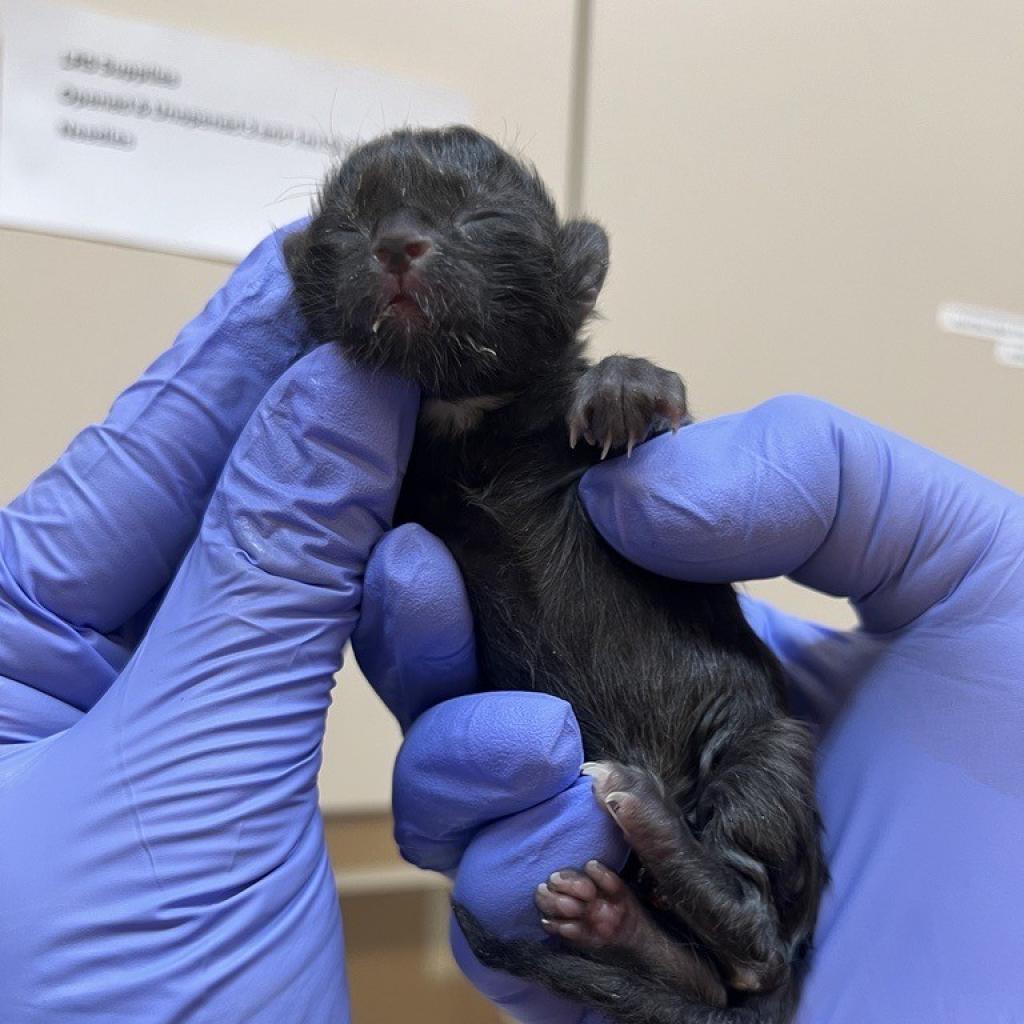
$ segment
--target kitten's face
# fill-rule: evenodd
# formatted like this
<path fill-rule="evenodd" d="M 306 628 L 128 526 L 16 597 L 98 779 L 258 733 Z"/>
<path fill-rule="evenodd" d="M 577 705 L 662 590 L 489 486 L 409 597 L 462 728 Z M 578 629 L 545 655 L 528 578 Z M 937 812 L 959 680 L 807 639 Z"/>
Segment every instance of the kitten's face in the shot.
<path fill-rule="evenodd" d="M 353 152 L 324 187 L 319 208 L 308 230 L 288 242 L 287 257 L 300 303 L 319 341 L 337 340 L 357 363 L 390 369 L 418 383 L 428 394 L 449 398 L 488 394 L 524 385 L 570 345 L 596 297 L 607 263 L 607 242 L 601 228 L 583 221 L 559 226 L 552 201 L 533 173 L 487 138 L 466 127 L 434 131 L 402 131 L 370 143 Z"/>

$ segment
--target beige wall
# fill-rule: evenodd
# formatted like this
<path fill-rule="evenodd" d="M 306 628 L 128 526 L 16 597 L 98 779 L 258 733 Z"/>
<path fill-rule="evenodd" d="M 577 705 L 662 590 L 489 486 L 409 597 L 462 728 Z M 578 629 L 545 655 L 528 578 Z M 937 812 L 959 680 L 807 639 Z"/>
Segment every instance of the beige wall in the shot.
<path fill-rule="evenodd" d="M 851 0 L 823 3 L 693 0 L 673 2 L 597 0 L 592 45 L 592 79 L 584 196 L 586 209 L 605 221 L 612 236 L 612 268 L 601 306 L 607 319 L 593 332 L 600 348 L 649 354 L 684 373 L 699 416 L 743 408 L 779 392 L 803 391 L 835 401 L 1019 489 L 1024 489 L 1024 371 L 997 366 L 986 343 L 940 334 L 933 325 L 937 304 L 947 300 L 969 301 L 1024 312 L 1024 64 L 1024 6 L 1017 0 Z M 848 611 L 814 595 L 761 586 L 795 611 L 848 622 Z"/>
<path fill-rule="evenodd" d="M 610 227 L 614 265 L 594 338 L 599 349 L 646 353 L 683 372 L 701 416 L 742 407 L 775 393 L 798 390 L 820 395 L 896 428 L 1019 489 L 1024 489 L 1024 372 L 997 367 L 986 344 L 940 335 L 933 326 L 935 305 L 950 298 L 1024 310 L 1024 134 L 1019 130 L 1024 91 L 1024 6 L 1010 0 L 791 2 L 597 0 L 594 10 L 583 194 L 585 207 Z M 0 230 L 0 329 L 4 358 L 0 387 L 0 501 L 12 496 L 160 350 L 228 273 L 223 264 Z M 320 0 L 292 7 L 239 0 L 208 5 L 194 0 L 93 0 L 98 9 L 398 72 L 469 94 L 483 128 L 527 151 L 561 198 L 568 173 L 573 5 L 566 0 L 408 0 L 387 4 Z M 382 805 L 397 732 L 348 667 L 330 721 L 322 785 L 325 804 L 336 809 Z M 763 588 L 791 608 L 841 623 L 846 608 L 775 585 Z"/>

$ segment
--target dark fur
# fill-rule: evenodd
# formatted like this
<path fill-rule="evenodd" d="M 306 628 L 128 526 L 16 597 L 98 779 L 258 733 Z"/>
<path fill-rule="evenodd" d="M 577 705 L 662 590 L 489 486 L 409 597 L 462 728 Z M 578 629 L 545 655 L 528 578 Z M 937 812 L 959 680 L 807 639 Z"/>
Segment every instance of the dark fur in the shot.
<path fill-rule="evenodd" d="M 588 758 L 619 763 L 618 788 L 634 794 L 641 812 L 626 831 L 645 870 L 633 874 L 634 886 L 658 907 L 653 915 L 685 947 L 703 947 L 728 990 L 727 1007 L 707 1006 L 632 952 L 577 949 L 565 942 L 499 941 L 463 908 L 456 909 L 471 946 L 483 962 L 535 980 L 628 1024 L 702 1024 L 789 1019 L 799 965 L 809 942 L 825 876 L 813 800 L 811 748 L 805 730 L 785 715 L 780 666 L 747 626 L 731 587 L 687 584 L 652 575 L 620 558 L 596 535 L 577 498 L 577 481 L 607 445 L 618 451 L 683 415 L 679 378 L 642 361 L 616 357 L 589 368 L 577 335 L 597 296 L 607 265 L 607 243 L 601 228 L 582 220 L 559 225 L 553 203 L 535 173 L 470 128 L 398 132 L 357 149 L 327 181 L 310 228 L 289 242 L 287 256 L 299 301 L 318 341 L 338 341 L 354 361 L 403 373 L 423 388 L 424 410 L 395 520 L 418 522 L 445 540 L 464 574 L 475 617 L 481 682 L 488 688 L 540 690 L 569 700 L 577 714 Z M 400 211 L 401 223 L 433 246 L 408 279 L 419 279 L 404 316 L 387 306 L 395 281 L 372 254 Z M 471 428 L 449 436 L 429 414 L 438 401 L 500 395 L 501 407 L 481 413 Z M 570 448 L 568 422 L 587 441 Z M 742 974 L 746 995 L 729 986 Z"/>

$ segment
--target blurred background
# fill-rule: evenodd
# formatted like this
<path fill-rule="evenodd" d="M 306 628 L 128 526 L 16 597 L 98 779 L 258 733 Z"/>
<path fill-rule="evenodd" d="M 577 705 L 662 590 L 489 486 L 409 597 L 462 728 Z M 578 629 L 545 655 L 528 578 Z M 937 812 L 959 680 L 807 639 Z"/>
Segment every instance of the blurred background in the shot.
<path fill-rule="evenodd" d="M 392 0 L 387 5 L 351 0 L 272 4 L 256 0 L 88 0 L 90 9 L 397 74 L 468 97 L 476 125 L 534 161 L 566 213 L 585 212 L 606 224 L 612 240 L 612 268 L 592 334 L 595 351 L 644 354 L 684 374 L 699 418 L 744 408 L 780 392 L 805 392 L 842 404 L 1019 490 L 1024 490 L 1024 371 L 995 360 L 991 343 L 938 331 L 935 310 L 945 302 L 964 302 L 1019 314 L 1024 311 L 1024 6 L 1017 0 L 837 0 L 830 2 L 705 0 Z M 13 497 L 160 352 L 224 280 L 231 267 L 223 262 L 6 229 L 0 231 L 0 439 L 0 501 Z M 389 777 L 399 734 L 350 663 L 339 676 L 320 784 L 346 926 L 355 1021 L 494 1022 L 499 1018 L 461 983 L 447 955 L 446 893 L 438 880 L 399 863 L 390 838 Z M 845 606 L 779 581 L 751 587 L 795 612 L 842 624 L 852 621 Z"/>

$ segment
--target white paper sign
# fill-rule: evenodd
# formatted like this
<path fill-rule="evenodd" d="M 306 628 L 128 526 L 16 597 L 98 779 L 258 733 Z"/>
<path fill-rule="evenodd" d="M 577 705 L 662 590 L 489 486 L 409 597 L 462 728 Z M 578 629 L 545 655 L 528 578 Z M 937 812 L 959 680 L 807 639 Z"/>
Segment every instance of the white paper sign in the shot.
<path fill-rule="evenodd" d="M 1024 368 L 1024 315 L 962 304 L 948 303 L 939 307 L 937 314 L 937 325 L 945 332 L 993 341 L 996 361 L 1006 366 Z"/>
<path fill-rule="evenodd" d="M 469 101 L 457 94 L 367 69 L 337 66 L 276 51 L 30 0 L 3 0 L 3 56 L 0 133 L 0 223 L 8 226 L 217 258 L 238 260 L 271 228 L 303 216 L 325 168 L 354 144 L 402 124 L 431 126 L 471 120 Z"/>

